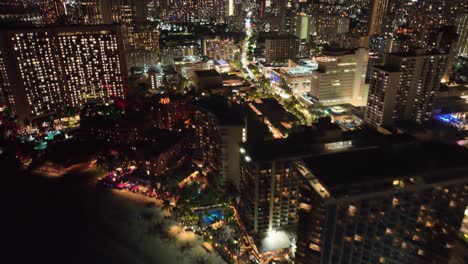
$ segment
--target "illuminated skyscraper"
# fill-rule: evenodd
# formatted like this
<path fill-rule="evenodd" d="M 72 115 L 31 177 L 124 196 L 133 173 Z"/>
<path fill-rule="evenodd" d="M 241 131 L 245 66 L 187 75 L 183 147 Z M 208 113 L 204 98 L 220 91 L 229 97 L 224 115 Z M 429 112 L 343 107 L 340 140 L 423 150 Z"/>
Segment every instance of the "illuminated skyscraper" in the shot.
<path fill-rule="evenodd" d="M 239 16 L 242 10 L 242 0 L 226 0 L 225 3 L 226 7 L 226 11 L 225 13 L 226 17 L 231 16 Z"/>
<path fill-rule="evenodd" d="M 63 14 L 63 9 L 58 10 L 54 7 L 61 7 L 59 4 L 60 1 L 50 0 L 22 1 L 9 0 L 7 1 L 0 1 L 0 22 L 12 23 L 17 24 L 27 24 L 42 25 L 55 22 L 57 17 L 61 14 Z M 58 5 L 52 5 L 52 3 L 58 4 Z"/>
<path fill-rule="evenodd" d="M 368 62 L 369 53 L 367 49 L 360 48 L 355 50 L 326 50 L 322 53 L 326 56 L 316 58 L 318 65 L 318 70 L 312 72 L 310 95 L 323 104 L 328 105 L 348 103 L 355 105 L 366 105 L 367 92 L 365 86 L 365 78 Z"/>
<path fill-rule="evenodd" d="M 344 34 L 349 32 L 349 28 L 350 22 L 349 18 L 336 15 L 323 15 L 318 18 L 317 23 L 317 36 L 320 41 L 326 43 L 338 43 L 344 36 Z"/>
<path fill-rule="evenodd" d="M 75 18 L 77 22 L 91 25 L 100 24 L 104 23 L 105 19 L 102 12 L 110 9 L 103 7 L 103 1 L 99 0 L 77 0 L 73 6 L 69 8 L 71 15 Z"/>
<path fill-rule="evenodd" d="M 58 46 L 59 58 L 63 73 L 66 78 L 64 85 L 64 92 L 66 97 L 65 104 L 78 107 L 89 101 L 125 97 L 125 84 L 124 80 L 126 73 L 125 61 L 123 54 L 122 38 L 117 26 L 97 26 L 95 27 L 87 27 L 77 28 L 70 31 L 66 29 L 59 29 L 55 36 Z"/>
<path fill-rule="evenodd" d="M 12 95 L 11 85 L 9 79 L 6 69 L 6 67 L 1 48 L 0 51 L 0 105 L 5 105 L 3 104 L 14 106 L 14 101 Z"/>
<path fill-rule="evenodd" d="M 87 102 L 97 100 L 105 101 L 114 98 L 126 98 L 127 76 L 121 33 L 119 26 L 110 26 L 101 26 L 59 27 L 1 30 L 0 35 L 5 41 L 0 42 L 0 54 L 10 54 L 3 57 L 6 75 L 12 87 L 13 108 L 22 120 L 26 118 L 31 119 L 60 111 L 66 106 L 79 107 Z M 2 86 L 3 94 L 9 94 L 7 84 Z M 0 60 L 0 71 L 2 64 Z"/>
<path fill-rule="evenodd" d="M 373 3 L 372 12 L 371 17 L 369 34 L 372 35 L 377 34 L 381 34 L 383 25 L 384 17 L 386 13 L 388 6 L 389 0 L 374 0 Z"/>
<path fill-rule="evenodd" d="M 451 251 L 454 247 L 466 207 L 468 180 L 467 154 L 462 147 L 435 143 L 419 143 L 413 142 L 403 143 L 401 139 L 397 143 L 360 149 L 350 146 L 351 150 L 308 158 L 296 163 L 296 168 L 301 176 L 298 217 L 296 263 L 344 263 L 348 264 L 381 263 L 448 263 Z"/>
<path fill-rule="evenodd" d="M 456 26 L 457 24 L 457 32 L 459 35 L 458 50 L 457 54 L 459 55 L 457 56 L 463 56 L 468 57 L 468 13 L 461 15 L 457 18 Z"/>
<path fill-rule="evenodd" d="M 384 126 L 391 126 L 396 121 L 410 121 L 418 123 L 428 121 L 432 111 L 432 105 L 435 94 L 438 90 L 447 63 L 448 55 L 437 52 L 427 52 L 424 50 L 417 50 L 407 53 L 386 54 L 384 66 L 372 68 L 368 100 L 364 118 L 365 122 L 375 127 Z"/>
<path fill-rule="evenodd" d="M 72 5 L 68 5 L 69 15 L 75 17 L 76 22 L 86 24 L 110 24 L 114 23 L 129 24 L 136 22 L 145 22 L 147 15 L 147 9 L 144 0 L 78 0 Z"/>
<path fill-rule="evenodd" d="M 296 36 L 289 34 L 281 34 L 283 35 L 278 35 L 267 37 L 265 40 L 265 61 L 267 64 L 274 63 L 284 63 L 288 61 L 288 59 L 294 59 L 297 55 L 299 51 L 299 47 L 300 41 Z"/>

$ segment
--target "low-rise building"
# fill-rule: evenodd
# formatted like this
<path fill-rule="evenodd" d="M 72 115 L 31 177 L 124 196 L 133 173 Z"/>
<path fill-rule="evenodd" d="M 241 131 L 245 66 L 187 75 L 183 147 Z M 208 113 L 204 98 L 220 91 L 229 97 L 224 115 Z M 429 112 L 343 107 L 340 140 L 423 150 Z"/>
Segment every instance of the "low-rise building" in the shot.
<path fill-rule="evenodd" d="M 194 78 L 195 71 L 211 70 L 214 69 L 214 61 L 204 56 L 185 56 L 179 57 L 173 59 L 176 70 L 183 78 L 190 79 Z"/>
<path fill-rule="evenodd" d="M 240 47 L 234 43 L 234 38 L 222 38 L 218 36 L 214 38 L 207 38 L 203 39 L 203 46 L 202 44 L 203 51 L 203 55 L 216 60 L 222 60 L 229 61 L 234 59 L 234 55 L 236 52 L 240 52 Z"/>
<path fill-rule="evenodd" d="M 292 114 L 285 110 L 281 104 L 277 100 L 273 98 L 265 98 L 261 99 L 256 99 L 252 101 L 248 102 L 248 105 L 264 123 L 268 126 L 274 138 L 283 138 L 287 137 L 289 133 L 293 131 L 294 127 L 299 124 L 299 120 Z"/>
<path fill-rule="evenodd" d="M 210 90 L 218 89 L 222 87 L 222 78 L 220 74 L 220 73 L 213 69 L 211 70 L 200 70 L 194 71 L 193 82 L 196 89 L 196 91 L 200 93 L 205 91 Z"/>
<path fill-rule="evenodd" d="M 81 137 L 105 143 L 109 145 L 118 147 L 123 146 L 129 147 L 132 151 L 126 152 L 127 157 L 135 160 L 139 168 L 143 169 L 152 173 L 159 175 L 169 170 L 177 165 L 179 161 L 183 159 L 188 152 L 189 147 L 187 142 L 189 132 L 185 131 L 180 132 L 155 128 L 150 119 L 134 119 L 127 117 L 116 118 L 118 119 L 97 115 L 99 116 L 85 117 L 81 119 L 80 133 Z"/>

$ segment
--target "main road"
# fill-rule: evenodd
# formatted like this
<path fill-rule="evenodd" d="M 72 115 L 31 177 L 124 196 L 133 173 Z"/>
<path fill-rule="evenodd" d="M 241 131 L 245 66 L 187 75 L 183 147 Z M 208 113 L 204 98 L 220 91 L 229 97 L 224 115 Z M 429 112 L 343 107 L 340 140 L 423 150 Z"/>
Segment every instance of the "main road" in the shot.
<path fill-rule="evenodd" d="M 250 44 L 250 38 L 251 38 L 253 34 L 252 21 L 252 11 L 249 11 L 247 14 L 244 25 L 244 29 L 246 33 L 246 38 L 242 47 L 242 54 L 241 61 L 243 69 L 245 69 L 251 78 L 255 81 L 257 81 L 256 77 L 248 67 L 248 66 L 250 62 L 247 55 Z"/>

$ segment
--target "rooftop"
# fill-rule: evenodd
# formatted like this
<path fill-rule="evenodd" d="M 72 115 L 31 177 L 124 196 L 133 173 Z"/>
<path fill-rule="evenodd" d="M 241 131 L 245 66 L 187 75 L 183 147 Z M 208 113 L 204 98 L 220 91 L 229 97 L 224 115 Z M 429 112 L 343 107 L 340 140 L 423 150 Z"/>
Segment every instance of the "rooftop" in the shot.
<path fill-rule="evenodd" d="M 416 184 L 431 183 L 463 177 L 468 176 L 468 151 L 462 147 L 434 142 L 420 142 L 414 141 L 401 144 L 383 145 L 344 151 L 306 158 L 304 162 L 315 177 L 324 184 L 333 197 L 338 197 L 367 192 L 373 192 L 389 190 L 397 186 Z M 461 170 L 456 174 L 450 174 L 450 171 Z"/>
<path fill-rule="evenodd" d="M 254 142 L 247 142 L 241 145 L 254 162 L 261 162 L 279 160 L 291 160 L 317 156 L 329 153 L 333 153 L 339 151 L 364 148 L 377 145 L 385 145 L 406 142 L 415 140 L 406 134 L 390 136 L 386 136 L 372 130 L 368 131 L 364 130 L 356 132 L 351 131 L 343 134 L 338 138 L 329 137 L 318 129 L 313 129 L 303 132 L 290 134 L 288 138 Z"/>
<path fill-rule="evenodd" d="M 195 55 L 191 56 L 187 56 L 177 57 L 173 58 L 175 64 L 188 63 L 193 63 L 208 62 L 209 60 L 209 58 L 205 56 L 202 56 Z"/>
<path fill-rule="evenodd" d="M 145 142 L 140 142 L 136 144 L 136 148 L 138 149 L 142 148 L 142 152 L 145 157 L 158 156 L 176 144 L 184 138 L 185 134 L 179 132 L 167 130 L 157 129 L 159 128 L 154 128 L 150 131 L 148 131 L 151 136 L 156 139 L 156 142 L 152 144 L 149 144 Z"/>
<path fill-rule="evenodd" d="M 215 77 L 220 77 L 221 75 L 216 70 L 212 70 L 206 70 L 194 71 L 195 75 L 200 78 Z"/>
<path fill-rule="evenodd" d="M 284 160 L 291 160 L 298 159 L 315 155 L 319 155 L 327 152 L 332 145 L 325 145 L 328 143 L 334 143 L 337 139 L 329 139 L 316 130 L 311 130 L 306 132 L 291 134 L 288 138 L 253 142 L 247 142 L 241 145 L 241 146 L 252 160 L 256 162 L 264 162 Z"/>
<path fill-rule="evenodd" d="M 291 34 L 283 33 L 285 34 L 273 34 L 266 36 L 265 35 L 265 39 L 300 39 L 296 36 Z"/>
<path fill-rule="evenodd" d="M 340 56 L 353 54 L 356 52 L 352 49 L 348 49 L 336 48 L 327 48 L 322 51 L 323 54 L 327 56 Z"/>
<path fill-rule="evenodd" d="M 284 71 L 289 75 L 294 76 L 307 75 L 312 74 L 312 73 L 316 68 L 314 69 L 313 67 L 297 66 L 298 67 L 289 68 Z"/>
<path fill-rule="evenodd" d="M 384 71 L 388 72 L 392 72 L 396 73 L 401 71 L 397 69 L 397 68 L 389 66 L 390 65 L 386 65 L 382 66 L 374 66 L 373 68 Z"/>
<path fill-rule="evenodd" d="M 291 113 L 285 110 L 283 106 L 274 98 L 264 98 L 260 99 L 256 99 L 250 103 L 258 110 L 260 115 L 267 117 L 274 127 L 280 130 L 284 133 L 287 133 L 289 129 L 284 126 L 283 123 L 293 124 L 298 122 L 298 118 Z"/>
<path fill-rule="evenodd" d="M 408 52 L 400 52 L 390 53 L 387 55 L 392 55 L 400 57 L 410 57 L 427 56 L 444 55 L 446 54 L 443 54 L 437 50 L 433 49 L 434 50 L 416 49 L 415 49 Z"/>
<path fill-rule="evenodd" d="M 231 126 L 235 126 L 242 125 L 243 123 L 242 113 L 240 105 L 236 104 L 232 104 L 228 99 L 222 96 L 214 95 L 209 97 L 205 97 L 193 103 L 193 107 L 205 110 L 211 113 L 216 116 L 220 125 Z"/>
<path fill-rule="evenodd" d="M 296 62 L 300 65 L 304 67 L 307 67 L 316 69 L 318 68 L 318 64 L 309 59 L 300 59 Z"/>

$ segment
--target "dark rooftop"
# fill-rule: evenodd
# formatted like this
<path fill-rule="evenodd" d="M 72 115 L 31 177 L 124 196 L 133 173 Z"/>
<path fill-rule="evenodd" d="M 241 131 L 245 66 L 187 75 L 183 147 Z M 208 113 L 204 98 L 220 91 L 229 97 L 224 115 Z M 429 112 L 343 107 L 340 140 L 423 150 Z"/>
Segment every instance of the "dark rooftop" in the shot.
<path fill-rule="evenodd" d="M 198 77 L 218 77 L 221 75 L 215 70 L 202 70 L 198 71 L 194 71 L 194 72 L 197 76 Z"/>
<path fill-rule="evenodd" d="M 388 72 L 400 72 L 400 70 L 395 67 L 392 67 L 388 65 L 383 65 L 385 66 L 374 66 L 373 68 L 381 70 Z"/>
<path fill-rule="evenodd" d="M 226 97 L 218 95 L 214 95 L 209 97 L 205 97 L 193 103 L 193 106 L 196 108 L 202 109 L 211 113 L 216 116 L 220 125 L 233 126 L 238 126 L 243 125 L 242 109 L 240 105 L 231 103 Z"/>
<path fill-rule="evenodd" d="M 185 134 L 180 132 L 168 130 L 164 130 L 156 128 L 154 128 L 147 132 L 152 136 L 152 137 L 156 139 L 156 143 L 149 144 L 145 142 L 139 142 L 135 145 L 137 149 L 143 148 L 143 153 L 145 157 L 158 156 L 165 151 L 176 144 L 185 137 Z"/>
<path fill-rule="evenodd" d="M 287 138 L 270 140 L 257 142 L 247 142 L 241 145 L 254 162 L 261 162 L 279 160 L 291 160 L 305 158 L 343 150 L 366 148 L 378 145 L 400 144 L 408 142 L 415 141 L 412 137 L 406 134 L 387 136 L 371 130 L 367 131 L 350 131 L 343 134 L 341 139 L 329 137 L 325 135 L 318 130 L 311 130 L 307 131 L 291 134 Z M 342 148 L 333 146 L 337 142 L 352 142 L 352 145 L 348 146 L 345 143 Z M 332 143 L 329 145 L 325 144 Z"/>
<path fill-rule="evenodd" d="M 285 110 L 283 106 L 274 98 L 261 98 L 263 99 L 258 99 L 251 101 L 252 105 L 260 111 L 263 116 L 267 117 L 274 127 L 278 129 L 283 133 L 287 133 L 291 130 L 287 128 L 281 123 L 289 123 L 294 124 L 299 122 L 298 118 L 293 114 Z"/>
<path fill-rule="evenodd" d="M 298 37 L 294 35 L 285 33 L 281 34 L 273 34 L 266 36 L 265 35 L 265 39 L 289 39 L 287 38 L 294 39 L 298 39 Z"/>
<path fill-rule="evenodd" d="M 403 144 L 396 144 L 388 146 L 377 146 L 370 148 L 363 148 L 350 151 L 339 152 L 307 158 L 303 160 L 310 170 L 329 190 L 332 196 L 347 195 L 363 191 L 376 191 L 394 188 L 394 179 L 407 179 L 409 184 L 415 182 L 430 183 L 468 175 L 468 151 L 462 147 L 435 142 L 422 142 L 414 141 Z M 459 168 L 462 172 L 455 175 L 440 175 Z"/>
<path fill-rule="evenodd" d="M 352 49 L 338 48 L 327 48 L 322 51 L 322 52 L 324 55 L 331 56 L 340 56 L 354 54 L 355 52 L 356 51 Z"/>
<path fill-rule="evenodd" d="M 423 56 L 427 56 L 446 55 L 444 54 L 443 54 L 437 50 L 433 49 L 432 50 L 418 49 L 413 49 L 415 50 L 411 50 L 408 52 L 400 52 L 390 53 L 387 55 L 394 55 L 400 57 L 414 57 Z"/>

